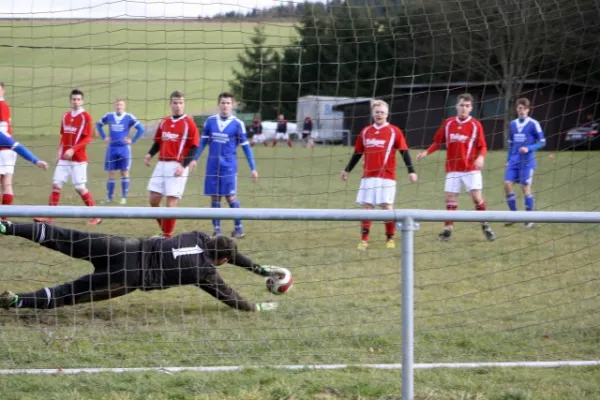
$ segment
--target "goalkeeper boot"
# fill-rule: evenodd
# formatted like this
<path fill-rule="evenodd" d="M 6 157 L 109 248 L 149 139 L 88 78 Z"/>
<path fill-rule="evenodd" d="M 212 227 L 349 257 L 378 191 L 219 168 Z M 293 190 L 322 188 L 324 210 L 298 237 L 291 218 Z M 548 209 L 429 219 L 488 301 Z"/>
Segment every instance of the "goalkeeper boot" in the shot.
<path fill-rule="evenodd" d="M 0 308 L 5 308 L 7 309 L 18 302 L 18 295 L 10 291 L 6 291 L 1 294 L 0 295 Z"/>
<path fill-rule="evenodd" d="M 233 231 L 231 235 L 232 238 L 237 239 L 241 239 L 245 237 L 245 234 L 243 232 L 239 231 Z"/>
<path fill-rule="evenodd" d="M 396 247 L 395 240 L 394 238 L 390 238 L 386 240 L 386 248 L 389 249 L 395 249 Z"/>
<path fill-rule="evenodd" d="M 495 239 L 495 235 L 494 233 L 491 229 L 489 225 L 490 224 L 484 223 L 482 225 L 482 230 L 485 236 L 488 241 L 494 241 Z"/>
<path fill-rule="evenodd" d="M 438 240 L 443 241 L 448 241 L 451 239 L 452 235 L 452 229 L 448 228 L 446 228 L 439 234 L 438 235 Z"/>
<path fill-rule="evenodd" d="M 7 226 L 12 223 L 8 222 L 10 221 L 4 220 L 0 220 L 0 234 L 6 234 L 7 230 Z"/>
<path fill-rule="evenodd" d="M 364 251 L 366 251 L 368 247 L 368 242 L 363 240 L 364 241 L 360 241 L 357 247 L 357 250 Z"/>

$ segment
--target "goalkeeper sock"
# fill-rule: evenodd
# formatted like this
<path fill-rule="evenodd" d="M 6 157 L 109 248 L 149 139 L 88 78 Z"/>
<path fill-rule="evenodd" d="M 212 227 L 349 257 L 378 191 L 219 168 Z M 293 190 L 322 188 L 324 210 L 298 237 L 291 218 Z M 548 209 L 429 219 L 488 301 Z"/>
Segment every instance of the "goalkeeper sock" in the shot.
<path fill-rule="evenodd" d="M 457 203 L 453 201 L 447 201 L 446 204 L 446 209 L 449 211 L 453 211 L 457 210 Z M 450 229 L 452 228 L 454 224 L 453 221 L 445 221 L 445 227 L 446 229 Z"/>
<path fill-rule="evenodd" d="M 125 177 L 121 179 L 121 183 L 122 195 L 123 198 L 127 198 L 130 186 L 130 179 L 127 177 Z"/>
<path fill-rule="evenodd" d="M 234 231 L 237 232 L 241 232 L 243 231 L 242 220 L 238 219 L 234 220 Z M 233 199 L 228 201 L 229 207 L 232 208 L 240 208 L 240 204 L 236 197 Z"/>
<path fill-rule="evenodd" d="M 368 241 L 368 237 L 370 232 L 371 225 L 371 221 L 361 221 L 361 240 L 364 241 Z"/>
<path fill-rule="evenodd" d="M 389 222 L 385 222 L 385 227 L 386 235 L 387 239 L 393 239 L 395 234 L 395 222 L 391 221 L 387 221 Z"/>
<path fill-rule="evenodd" d="M 61 192 L 61 188 L 57 186 L 53 186 L 52 191 L 49 197 L 49 206 L 56 206 L 59 204 Z"/>
<path fill-rule="evenodd" d="M 532 195 L 526 195 L 524 199 L 526 212 L 527 211 L 532 211 L 534 207 L 534 196 Z"/>
<path fill-rule="evenodd" d="M 115 187 L 115 180 L 113 179 L 108 179 L 107 182 L 107 198 L 108 200 L 112 200 L 113 198 Z"/>
<path fill-rule="evenodd" d="M 509 193 L 511 194 L 506 194 L 506 201 L 510 210 L 513 211 L 517 211 L 516 195 L 513 193 Z"/>
<path fill-rule="evenodd" d="M 219 233 L 221 232 L 220 221 L 219 219 L 213 219 L 212 222 L 214 229 L 215 232 Z M 221 206 L 221 202 L 219 201 L 211 201 L 211 207 L 214 208 L 220 208 Z"/>

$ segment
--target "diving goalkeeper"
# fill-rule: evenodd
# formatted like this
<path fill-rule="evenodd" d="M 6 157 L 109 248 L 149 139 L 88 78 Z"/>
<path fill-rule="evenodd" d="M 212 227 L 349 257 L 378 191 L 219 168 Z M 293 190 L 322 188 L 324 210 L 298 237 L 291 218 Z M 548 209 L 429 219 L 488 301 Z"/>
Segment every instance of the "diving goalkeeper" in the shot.
<path fill-rule="evenodd" d="M 0 296 L 0 307 L 48 309 L 119 297 L 137 290 L 160 290 L 183 285 L 194 285 L 231 307 L 245 311 L 265 311 L 277 308 L 277 303 L 272 302 L 254 303 L 248 301 L 225 283 L 218 273 L 216 266 L 228 263 L 241 267 L 261 276 L 276 276 L 282 273 L 277 267 L 257 265 L 246 256 L 237 251 L 237 246 L 234 240 L 225 236 L 211 237 L 199 231 L 188 232 L 168 239 L 156 237 L 138 239 L 106 234 L 77 231 L 45 223 L 15 223 L 8 221 L 0 221 L 0 234 L 21 237 L 74 258 L 89 261 L 94 267 L 93 273 L 54 287 L 45 287 L 33 292 L 23 293 L 4 292 Z"/>

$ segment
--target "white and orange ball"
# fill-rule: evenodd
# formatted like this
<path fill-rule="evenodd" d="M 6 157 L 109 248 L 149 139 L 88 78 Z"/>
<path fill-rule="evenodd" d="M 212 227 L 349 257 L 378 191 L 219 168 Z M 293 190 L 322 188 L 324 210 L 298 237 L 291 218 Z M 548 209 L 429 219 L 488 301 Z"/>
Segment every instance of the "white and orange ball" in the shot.
<path fill-rule="evenodd" d="M 266 283 L 267 290 L 274 294 L 279 295 L 283 294 L 287 292 L 292 288 L 294 283 L 294 279 L 291 273 L 288 269 L 284 268 L 278 268 L 278 273 L 274 276 L 270 276 L 265 279 Z"/>

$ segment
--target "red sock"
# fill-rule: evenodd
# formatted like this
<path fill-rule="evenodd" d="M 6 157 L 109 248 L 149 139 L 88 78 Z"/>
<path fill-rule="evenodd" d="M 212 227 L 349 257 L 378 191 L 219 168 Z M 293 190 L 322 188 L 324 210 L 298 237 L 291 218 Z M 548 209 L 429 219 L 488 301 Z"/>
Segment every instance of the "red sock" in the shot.
<path fill-rule="evenodd" d="M 84 202 L 86 206 L 91 207 L 95 206 L 95 202 L 91 193 L 89 191 L 82 195 L 80 195 L 81 198 Z"/>
<path fill-rule="evenodd" d="M 485 211 L 487 209 L 486 206 L 485 202 L 482 199 L 481 203 L 477 204 L 475 204 L 475 210 L 480 211 Z"/>
<path fill-rule="evenodd" d="M 61 192 L 61 188 L 55 187 L 53 187 L 52 191 L 49 197 L 49 206 L 56 206 L 59 204 L 60 200 Z"/>
<path fill-rule="evenodd" d="M 446 209 L 449 211 L 453 211 L 457 210 L 457 203 L 455 202 L 447 202 L 446 205 Z M 453 221 L 445 221 L 445 227 L 451 227 L 454 225 Z"/>
<path fill-rule="evenodd" d="M 288 145 L 291 149 L 293 147 L 293 143 L 290 141 L 288 141 Z"/>
<path fill-rule="evenodd" d="M 362 233 L 361 240 L 364 241 L 368 241 L 368 238 L 371 226 L 371 221 L 361 221 L 361 235 Z"/>
<path fill-rule="evenodd" d="M 156 219 L 157 222 L 160 228 L 162 229 L 162 219 Z"/>
<path fill-rule="evenodd" d="M 10 205 L 13 203 L 13 199 L 14 197 L 12 193 L 10 194 L 5 193 L 5 194 L 2 195 L 2 204 L 5 205 Z"/>
<path fill-rule="evenodd" d="M 395 233 L 395 222 L 393 221 L 387 221 L 389 222 L 385 222 L 385 227 L 386 235 L 388 239 L 392 239 L 394 237 Z"/>
<path fill-rule="evenodd" d="M 277 140 L 274 140 L 272 146 L 273 147 L 275 147 L 277 144 Z"/>
<path fill-rule="evenodd" d="M 172 237 L 174 230 L 176 222 L 176 219 L 172 219 L 164 218 L 162 221 L 161 227 L 163 234 L 164 237 L 168 238 Z"/>

